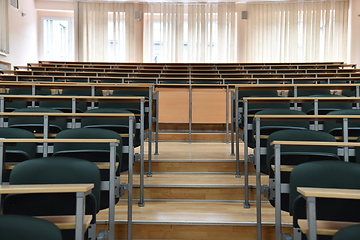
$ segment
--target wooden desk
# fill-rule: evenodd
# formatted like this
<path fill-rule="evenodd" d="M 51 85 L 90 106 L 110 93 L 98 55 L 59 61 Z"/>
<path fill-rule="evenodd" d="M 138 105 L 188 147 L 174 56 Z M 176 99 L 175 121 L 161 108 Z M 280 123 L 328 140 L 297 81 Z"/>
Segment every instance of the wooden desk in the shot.
<path fill-rule="evenodd" d="M 248 168 L 248 104 L 251 103 L 310 103 L 314 103 L 314 115 L 318 115 L 318 106 L 319 102 L 331 103 L 338 102 L 360 103 L 360 97 L 245 97 L 241 100 L 237 100 L 238 98 L 238 94 L 235 98 L 235 129 L 236 135 L 235 139 L 236 143 L 236 163 L 237 168 L 236 171 L 236 175 L 239 176 L 240 174 L 239 164 L 240 160 L 239 135 L 239 124 L 240 114 L 239 105 L 239 101 L 242 101 L 243 105 L 243 111 L 244 129 L 243 133 L 244 149 L 244 157 L 245 165 L 244 163 L 245 181 L 245 207 L 249 207 L 249 203 L 247 199 L 248 182 L 247 178 Z M 296 115 L 296 119 L 303 119 L 312 120 L 308 116 L 312 115 L 308 115 L 304 117 Z M 320 119 L 315 119 L 315 130 L 319 129 L 318 128 L 318 122 Z M 293 116 L 288 118 L 290 119 L 294 117 Z M 278 116 L 275 117 L 278 118 Z"/>
<path fill-rule="evenodd" d="M 303 230 L 308 233 L 309 240 L 316 240 L 318 231 L 317 230 L 317 224 L 321 225 L 320 229 L 322 233 L 329 235 L 336 232 L 335 230 L 330 228 L 330 229 L 324 228 L 324 224 L 327 228 L 332 226 L 328 223 L 327 226 L 324 223 L 324 221 L 318 222 L 316 220 L 316 197 L 330 198 L 351 199 L 360 199 L 360 190 L 348 189 L 344 189 L 338 190 L 340 189 L 320 188 L 315 188 L 297 187 L 297 191 L 303 195 L 307 202 L 307 219 L 308 226 L 307 230 L 304 224 L 306 222 L 300 222 Z M 343 226 L 338 227 L 343 227 L 355 224 L 357 223 L 343 223 Z"/>
<path fill-rule="evenodd" d="M 276 225 L 275 223 L 276 231 L 276 235 L 277 239 L 281 239 L 281 195 L 282 191 L 281 182 L 281 171 L 283 170 L 283 166 L 281 164 L 281 146 L 323 146 L 346 147 L 360 147 L 360 142 L 322 142 L 300 141 L 273 141 L 270 145 L 274 146 L 275 162 L 275 167 L 274 165 L 275 173 L 275 217 Z M 360 191 L 353 190 L 343 191 L 345 192 L 339 191 L 334 194 L 332 190 L 324 189 L 323 191 L 319 191 L 315 189 L 312 189 L 306 192 L 309 194 L 321 194 L 325 197 L 341 198 L 348 193 L 352 193 L 352 191 L 357 192 L 358 196 L 354 195 L 352 196 L 360 198 Z M 292 171 L 291 166 L 287 171 Z M 315 195 L 314 197 L 320 197 Z M 339 118 L 342 116 L 338 116 Z M 355 116 L 359 118 L 359 116 Z M 328 195 L 331 194 L 332 196 Z"/>
<path fill-rule="evenodd" d="M 143 163 L 144 165 L 144 151 L 145 129 L 144 123 L 145 121 L 145 97 L 136 97 L 106 96 L 78 96 L 52 95 L 48 96 L 38 95 L 0 95 L 0 126 L 4 126 L 4 117 L 28 116 L 40 117 L 44 117 L 44 134 L 48 134 L 48 117 L 59 117 L 72 119 L 72 128 L 75 128 L 75 119 L 80 119 L 84 117 L 97 118 L 126 118 L 133 117 L 134 114 L 125 114 L 85 113 L 76 113 L 76 102 L 140 102 L 140 123 L 136 124 L 136 128 L 140 130 L 140 142 L 141 140 L 140 148 L 141 174 L 144 170 Z M 4 113 L 5 109 L 5 100 L 21 101 L 65 101 L 72 102 L 72 113 L 59 114 L 53 113 L 46 114 L 40 113 L 14 113 L 11 115 L 6 115 L 9 113 Z M 148 152 L 148 156 L 149 168 L 148 175 L 151 175 L 152 145 L 152 109 L 149 105 L 149 132 L 148 137 L 149 141 Z M 144 198 L 141 198 L 140 205 L 143 205 Z M 47 116 L 45 120 L 45 115 Z"/>
<path fill-rule="evenodd" d="M 8 194 L 19 193 L 23 194 L 36 193 L 76 193 L 76 205 L 75 228 L 75 240 L 83 240 L 84 238 L 85 226 L 89 224 L 91 220 L 91 216 L 85 216 L 85 197 L 91 193 L 91 189 L 95 186 L 92 184 L 41 184 L 37 185 L 0 185 L 0 194 Z M 72 225 L 68 226 L 68 223 L 63 222 L 63 223 L 60 223 L 59 227 L 63 226 L 67 228 L 74 226 Z M 45 219 L 50 220 L 55 220 L 54 217 L 49 218 L 45 217 Z M 62 221 L 66 219 L 62 218 Z M 56 220 L 54 223 L 56 224 Z"/>
<path fill-rule="evenodd" d="M 4 153 L 5 145 L 9 144 L 25 142 L 48 143 L 65 143 L 63 142 L 72 143 L 80 142 L 83 143 L 109 143 L 110 155 L 109 163 L 110 165 L 108 188 L 109 192 L 109 237 L 110 235 L 112 240 L 114 236 L 115 220 L 115 198 L 116 194 L 115 191 L 116 187 L 119 183 L 114 182 L 117 180 L 116 173 L 116 148 L 120 141 L 116 139 L 18 139 L 13 138 L 9 139 L 0 139 L 0 187 L 2 183 L 2 175 L 4 163 Z M 128 226 L 129 236 L 131 236 L 132 226 L 132 196 L 133 174 L 132 165 L 133 167 L 133 150 L 131 149 L 132 143 L 132 134 L 129 134 L 129 159 L 128 192 L 128 212 L 129 210 L 128 219 Z M 129 127 L 129 132 L 132 131 L 132 127 Z M 133 122 L 129 120 L 129 124 Z"/>
<path fill-rule="evenodd" d="M 71 62 L 49 61 L 39 61 L 39 63 L 29 63 L 27 67 L 36 66 L 54 66 L 58 67 L 63 66 L 68 66 L 91 67 L 95 66 L 106 67 L 118 67 L 147 68 L 153 67 L 158 68 L 158 67 L 169 68 L 197 68 L 208 67 L 213 66 L 218 68 L 223 66 L 257 68 L 353 68 L 357 65 L 353 64 L 346 64 L 343 62 L 317 62 L 295 63 L 117 63 L 113 62 L 109 63 L 97 62 Z"/>
<path fill-rule="evenodd" d="M 243 74 L 241 73 L 249 74 L 256 73 L 276 74 L 299 73 L 297 74 L 306 73 L 352 73 L 359 72 L 359 69 L 351 68 L 317 68 L 307 69 L 305 68 L 297 69 L 240 69 L 237 67 L 232 67 L 230 64 L 229 67 L 216 67 L 210 66 L 206 69 L 201 68 L 181 69 L 170 69 L 172 68 L 165 69 L 159 65 L 159 67 L 153 66 L 149 68 L 133 68 L 127 67 L 109 68 L 97 66 L 91 67 L 68 66 L 66 67 L 46 67 L 46 71 L 44 66 L 33 66 L 27 67 L 27 70 L 0 70 L 0 73 L 7 74 L 30 75 L 59 75 L 60 73 L 66 75 L 86 74 L 119 73 L 169 73 L 173 74 L 180 73 L 189 73 L 187 74 L 196 73 L 227 74 Z"/>

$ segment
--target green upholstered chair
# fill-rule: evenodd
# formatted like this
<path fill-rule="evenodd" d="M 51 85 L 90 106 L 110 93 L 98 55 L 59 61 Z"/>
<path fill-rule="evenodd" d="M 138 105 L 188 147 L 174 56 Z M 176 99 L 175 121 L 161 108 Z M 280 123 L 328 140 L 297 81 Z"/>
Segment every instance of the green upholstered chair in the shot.
<path fill-rule="evenodd" d="M 22 215 L 0 215 L 0 239 L 5 240 L 62 240 L 62 236 L 60 231 L 58 227 L 52 223 L 46 220 Z"/>
<path fill-rule="evenodd" d="M 360 237 L 360 224 L 356 224 L 356 225 L 351 226 L 341 229 L 333 236 L 332 240 L 358 240 Z"/>
<path fill-rule="evenodd" d="M 309 129 L 309 121 L 306 120 L 292 121 L 278 119 L 270 121 L 260 121 L 260 133 L 261 137 L 260 142 L 260 147 L 266 148 L 267 144 L 267 138 L 273 133 L 277 131 L 288 129 L 295 129 L 299 130 Z M 255 114 L 254 119 L 258 115 L 307 115 L 300 111 L 289 109 L 268 109 L 259 111 Z M 260 160 L 260 170 L 262 173 L 269 174 L 266 164 L 266 154 L 262 154 Z M 256 123 L 257 122 L 253 121 L 252 126 L 252 131 L 253 135 L 248 137 L 253 139 L 253 144 L 255 147 Z"/>
<path fill-rule="evenodd" d="M 343 141 L 343 122 L 340 120 L 334 120 L 332 121 L 324 121 L 324 131 L 329 133 L 336 137 L 337 141 Z M 350 121 L 352 120 L 348 121 L 348 131 L 349 141 L 357 141 L 357 139 L 360 135 L 360 120 L 358 120 Z M 358 109 L 345 109 L 343 110 L 338 110 L 327 113 L 327 115 L 360 115 L 360 110 Z"/>
<path fill-rule="evenodd" d="M 248 116 L 248 125 L 252 125 L 253 118 L 255 114 L 259 111 L 269 109 L 290 109 L 290 104 L 288 103 L 250 103 L 252 102 L 248 103 L 248 108 L 247 112 Z M 239 91 L 239 100 L 241 100 L 246 97 L 279 97 L 278 91 L 274 90 L 251 90 L 249 91 Z M 240 121 L 239 127 L 242 129 L 244 128 L 244 112 L 240 111 L 239 121 Z M 248 146 L 252 148 L 254 148 L 255 147 L 251 137 L 249 137 Z M 248 136 L 252 136 L 254 132 L 248 127 Z M 244 108 L 244 104 L 241 102 L 239 102 L 239 108 L 245 109 Z"/>
<path fill-rule="evenodd" d="M 8 127 L 13 128 L 19 128 L 27 130 L 35 134 L 35 136 L 43 137 L 44 129 L 44 119 L 40 117 L 11 117 L 8 121 Z M 56 135 L 59 132 L 66 129 L 67 120 L 64 118 L 49 119 L 49 137 Z M 32 113 L 63 113 L 60 111 L 55 109 L 39 107 L 35 107 L 33 108 L 23 108 L 14 110 L 13 112 Z"/>
<path fill-rule="evenodd" d="M 81 122 L 81 126 L 84 128 L 99 128 L 106 129 L 114 131 L 123 136 L 128 135 L 129 131 L 129 121 L 126 117 L 126 119 L 114 119 L 94 118 L 84 118 Z M 100 115 L 103 113 L 112 113 L 116 114 L 116 113 L 120 114 L 122 113 L 131 114 L 132 112 L 123 109 L 115 108 L 98 108 L 94 109 L 91 109 L 86 111 L 86 113 L 92 113 L 90 114 L 96 113 Z M 136 147 L 140 145 L 140 138 L 139 133 L 135 135 L 134 142 L 134 147 Z M 122 137 L 124 147 L 128 145 L 128 137 Z M 135 120 L 134 123 L 134 127 L 133 125 L 134 132 L 135 134 L 135 123 L 136 125 Z"/>
<path fill-rule="evenodd" d="M 53 156 L 69 157 L 73 157 L 83 159 L 92 162 L 110 162 L 110 145 L 107 143 L 73 143 L 54 143 L 54 149 Z M 119 164 L 116 175 L 119 179 L 120 171 L 124 171 L 128 170 L 128 159 L 122 159 L 122 139 L 119 134 L 114 131 L 106 129 L 96 128 L 77 128 L 61 131 L 56 137 L 56 139 L 118 139 L 120 142 L 119 146 L 116 149 L 116 160 Z M 108 190 L 101 190 L 101 197 L 100 208 L 103 209 L 108 208 L 109 199 L 109 195 Z M 100 169 L 101 177 L 101 181 L 109 181 L 109 169 Z M 116 184 L 120 184 L 120 182 L 116 180 Z"/>
<path fill-rule="evenodd" d="M 273 183 L 275 182 L 275 174 L 272 166 L 275 165 L 274 147 L 269 145 L 272 141 L 313 141 L 336 142 L 336 139 L 330 134 L 325 132 L 308 130 L 300 130 L 290 129 L 288 130 L 283 130 L 272 133 L 267 140 L 267 145 L 266 166 L 269 176 L 269 183 L 271 187 L 274 187 Z M 281 164 L 295 166 L 306 162 L 330 160 L 341 160 L 337 154 L 337 147 L 321 146 L 295 146 L 281 146 Z M 289 212 L 289 193 L 281 193 L 281 206 L 283 211 Z M 291 172 L 281 172 L 281 184 L 289 184 Z M 275 198 L 269 198 L 271 205 L 275 206 Z"/>
<path fill-rule="evenodd" d="M 47 157 L 45 158 L 38 158 L 25 161 L 20 163 L 14 167 L 10 175 L 9 183 L 17 185 L 26 184 L 69 184 L 90 183 L 94 184 L 91 194 L 87 195 L 86 199 L 85 214 L 93 216 L 91 224 L 96 224 L 96 215 L 100 208 L 100 189 L 101 185 L 99 168 L 94 164 L 88 161 L 80 159 L 67 157 Z M 37 193 L 35 194 L 10 194 L 5 197 L 3 203 L 3 214 L 9 214 L 36 216 L 76 215 L 76 193 L 42 193 L 44 194 Z M 61 230 L 64 239 L 73 239 L 75 235 L 74 228 L 67 230 Z"/>
<path fill-rule="evenodd" d="M 49 108 L 59 110 L 66 113 L 71 113 L 72 111 L 72 102 L 70 101 L 64 101 L 58 100 L 60 101 L 41 101 L 39 104 L 40 107 Z M 87 110 L 87 102 L 77 102 L 75 112 L 80 113 L 81 113 Z M 52 95 L 55 96 L 63 96 L 63 94 L 59 94 L 57 95 Z"/>
<path fill-rule="evenodd" d="M 329 112 L 337 110 L 348 109 L 352 109 L 352 103 L 350 102 L 339 102 L 325 103 L 320 101 L 322 100 L 319 100 L 318 109 L 318 114 L 321 115 L 327 114 Z M 302 111 L 309 115 L 313 115 L 314 113 L 314 104 L 310 103 L 303 103 L 302 106 Z M 318 94 L 314 95 L 306 95 L 309 97 L 338 97 L 338 98 L 342 97 L 342 98 L 347 96 L 337 95 L 331 95 L 333 94 L 323 95 Z"/>
<path fill-rule="evenodd" d="M 299 228 L 298 219 L 306 219 L 306 201 L 297 191 L 297 187 L 313 187 L 328 188 L 351 189 L 360 189 L 360 164 L 340 161 L 315 161 L 301 164 L 295 167 L 292 171 L 290 178 L 290 212 L 293 217 L 293 225 L 295 229 Z M 359 200 L 343 199 L 317 198 L 316 201 L 316 212 L 317 220 L 345 221 L 356 222 L 360 222 L 360 215 Z M 317 235 L 319 240 L 332 239 L 332 236 Z"/>
<path fill-rule="evenodd" d="M 141 106 L 140 102 L 99 102 L 99 108 L 114 108 L 123 109 L 131 112 L 135 114 L 136 116 L 136 122 L 140 123 Z M 112 95 L 110 96 L 117 97 L 115 96 L 121 97 L 121 96 L 125 97 L 129 97 L 133 96 L 138 97 L 145 97 L 146 100 L 149 99 L 149 91 L 139 90 L 130 91 L 124 90 L 114 90 Z M 144 113 L 144 129 L 148 129 L 149 128 L 148 113 L 146 110 Z M 144 108 L 146 108 L 149 106 L 149 102 L 145 100 L 144 104 Z"/>
<path fill-rule="evenodd" d="M 37 149 L 37 143 L 15 143 L 13 144 L 9 144 L 5 145 L 5 162 L 20 162 L 31 159 L 36 157 Z M 34 134 L 28 131 L 23 129 L 5 128 L 0 128 L 0 138 L 24 138 L 35 139 Z M 3 181 L 7 183 L 11 170 L 5 169 L 3 177 Z"/>

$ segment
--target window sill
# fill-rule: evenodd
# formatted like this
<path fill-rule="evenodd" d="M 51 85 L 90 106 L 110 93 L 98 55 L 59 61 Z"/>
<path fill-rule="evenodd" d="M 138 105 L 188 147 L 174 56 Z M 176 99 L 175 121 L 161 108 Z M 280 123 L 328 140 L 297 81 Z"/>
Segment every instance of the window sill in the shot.
<path fill-rule="evenodd" d="M 8 55 L 6 53 L 0 52 L 0 56 L 2 56 L 6 57 Z"/>

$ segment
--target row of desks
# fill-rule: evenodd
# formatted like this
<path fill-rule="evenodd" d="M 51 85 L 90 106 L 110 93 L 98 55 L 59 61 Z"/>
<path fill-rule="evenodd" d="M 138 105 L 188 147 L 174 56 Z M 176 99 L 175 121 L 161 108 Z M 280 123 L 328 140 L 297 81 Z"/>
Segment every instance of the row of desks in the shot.
<path fill-rule="evenodd" d="M 118 68 L 136 68 L 141 69 L 146 68 L 150 69 L 152 68 L 175 69 L 214 68 L 245 68 L 249 69 L 254 68 L 266 68 L 270 69 L 289 68 L 353 68 L 357 65 L 353 64 L 346 64 L 343 62 L 324 62 L 286 63 L 130 63 L 108 62 L 78 62 L 44 61 L 40 61 L 37 63 L 28 63 L 28 67 L 35 66 L 46 66 L 65 67 L 69 66 L 88 67 Z"/>
<path fill-rule="evenodd" d="M 333 235 L 340 229 L 344 227 L 360 223 L 358 222 L 347 222 L 325 221 L 319 221 L 316 217 L 316 198 L 328 198 L 351 199 L 360 199 L 360 189 L 340 189 L 318 188 L 298 187 L 298 192 L 303 195 L 307 202 L 307 220 L 299 220 L 298 223 L 303 233 L 307 234 L 309 240 L 317 240 L 317 234 L 324 235 Z M 276 213 L 275 212 L 276 223 L 276 239 L 279 240 L 283 239 L 281 229 L 281 193 L 286 192 L 282 190 L 281 181 L 281 171 L 282 171 L 280 150 L 281 146 L 332 146 L 348 148 L 355 147 L 360 147 L 360 143 L 356 142 L 310 142 L 288 141 L 275 141 L 270 144 L 274 146 L 275 152 L 275 207 Z M 257 239 L 261 239 L 261 227 L 258 221 L 258 227 L 260 230 L 260 234 Z M 286 171 L 291 171 L 291 169 L 287 169 Z M 261 215 L 260 217 L 260 223 L 261 225 Z"/>
<path fill-rule="evenodd" d="M 3 70 L 0 72 L 10 74 L 15 74 L 19 75 L 23 74 L 40 75 L 38 74 L 47 75 L 54 75 L 54 72 L 62 72 L 66 73 L 83 72 L 112 73 L 135 74 L 147 74 L 145 73 L 152 74 L 169 74 L 169 78 L 173 74 L 181 75 L 182 74 L 194 74 L 195 77 L 198 74 L 209 74 L 209 76 L 217 74 L 219 75 L 226 74 L 299 74 L 322 73 L 354 73 L 359 72 L 359 69 L 353 68 L 317 68 L 285 69 L 253 69 L 231 68 L 216 68 L 211 67 L 207 68 L 177 69 L 149 68 L 109 68 L 97 67 L 93 66 L 84 68 L 85 67 L 69 66 L 64 67 L 48 66 L 33 66 L 29 67 L 16 67 L 16 70 Z"/>
<path fill-rule="evenodd" d="M 115 182 L 120 180 L 116 178 L 116 148 L 119 143 L 117 139 L 0 139 L 0 194 L 17 193 L 45 193 L 68 192 L 76 192 L 77 201 L 76 214 L 76 240 L 82 240 L 84 236 L 84 221 L 85 217 L 84 213 L 85 207 L 85 196 L 90 193 L 93 186 L 93 184 L 79 185 L 52 185 L 28 186 L 30 187 L 11 185 L 2 185 L 2 176 L 4 164 L 4 151 L 6 144 L 11 144 L 25 142 L 33 142 L 46 144 L 51 143 L 71 142 L 108 143 L 110 151 L 109 168 L 109 180 L 108 184 L 109 194 L 109 214 L 108 218 L 109 222 L 109 235 L 110 239 L 114 239 L 115 219 L 115 203 L 116 189 L 115 187 L 119 185 Z M 133 174 L 133 170 L 132 166 L 133 160 L 132 137 L 130 133 L 133 130 L 131 126 L 129 129 L 129 165 L 128 186 L 127 185 L 128 193 L 128 240 L 132 239 L 132 196 Z M 129 125 L 134 121 L 134 116 L 129 116 Z M 2 116 L 12 117 L 11 113 L 7 114 L 2 114 Z M 47 156 L 47 151 L 43 151 L 43 157 Z M 43 114 L 45 123 L 48 115 Z"/>
<path fill-rule="evenodd" d="M 359 72 L 351 73 L 315 73 L 293 74 L 212 74 L 168 74 L 138 73 L 112 73 L 90 72 L 51 72 L 54 74 L 36 75 L 21 73 L 21 75 L 17 74 L 0 74 L 0 81 L 38 81 L 61 82 L 88 82 L 117 83 L 137 83 L 160 84 L 177 84 L 181 83 L 186 84 L 243 84 L 250 83 L 254 84 L 265 83 L 310 83 L 314 82 L 319 83 L 325 83 L 354 82 L 359 81 L 360 74 Z"/>
<path fill-rule="evenodd" d="M 345 161 L 347 161 L 349 156 L 349 147 L 359 147 L 360 143 L 348 143 L 347 136 L 348 121 L 356 121 L 360 120 L 360 115 L 257 115 L 253 118 L 256 123 L 256 131 L 255 135 L 256 142 L 255 161 L 257 166 L 260 166 L 260 121 L 273 121 L 277 119 L 292 121 L 302 119 L 308 121 L 343 121 L 343 126 L 344 142 L 327 143 L 317 142 L 295 142 L 275 141 L 273 144 L 275 148 L 275 200 L 276 232 L 277 240 L 281 240 L 281 198 L 280 196 L 282 189 L 280 177 L 281 162 L 280 155 L 280 145 L 313 145 L 311 146 L 322 144 L 328 146 L 344 147 L 343 153 Z M 256 205 L 257 211 L 257 224 L 258 240 L 262 239 L 261 220 L 261 178 L 260 167 L 256 167 L 256 196 L 257 201 Z M 245 186 L 248 187 L 247 174 L 247 162 L 245 159 Z M 358 97 L 356 101 L 360 100 Z"/>
<path fill-rule="evenodd" d="M 132 239 L 132 196 L 133 174 L 133 162 L 134 158 L 133 139 L 133 124 L 135 120 L 134 114 L 98 114 L 76 113 L 11 113 L 1 112 L 0 117 L 2 120 L 2 124 L 4 118 L 18 117 L 38 117 L 44 119 L 44 132 L 46 134 L 50 118 L 66 118 L 70 119 L 87 118 L 115 118 L 117 119 L 122 118 L 129 119 L 129 146 L 125 146 L 124 152 L 128 152 L 129 156 L 129 169 L 127 191 L 128 189 L 128 239 Z M 23 142 L 35 142 L 44 144 L 43 151 L 43 156 L 47 156 L 48 152 L 47 146 L 49 143 L 64 142 L 94 142 L 98 143 L 100 142 L 109 143 L 110 151 L 110 157 L 109 162 L 110 167 L 109 174 L 110 172 L 109 190 L 109 235 L 110 239 L 113 239 L 115 222 L 115 196 L 119 194 L 115 194 L 115 186 L 121 184 L 116 182 L 120 180 L 115 176 L 116 168 L 115 160 L 116 158 L 116 148 L 118 143 L 116 139 L 48 139 L 44 133 L 44 139 L 0 139 L 0 186 L 2 177 L 1 175 L 4 162 L 3 149 L 5 144 Z M 144 177 L 144 160 L 143 155 L 144 147 L 143 122 L 142 120 L 141 129 L 142 134 L 141 139 L 142 139 L 141 150 L 141 160 L 140 164 L 141 173 L 140 196 L 141 194 L 139 205 L 144 205 L 143 185 Z M 76 239 L 82 239 L 78 233 L 82 231 L 82 238 L 84 234 L 82 230 L 77 230 L 78 238 Z M 28 96 L 29 100 L 34 100 L 38 96 Z M 15 98 L 27 97 L 25 96 L 12 96 Z M 2 95 L 1 99 L 4 103 L 4 98 Z M 143 102 L 144 98 L 139 98 Z M 77 229 L 81 227 L 77 224 Z M 143 103 L 142 110 L 144 109 Z"/>

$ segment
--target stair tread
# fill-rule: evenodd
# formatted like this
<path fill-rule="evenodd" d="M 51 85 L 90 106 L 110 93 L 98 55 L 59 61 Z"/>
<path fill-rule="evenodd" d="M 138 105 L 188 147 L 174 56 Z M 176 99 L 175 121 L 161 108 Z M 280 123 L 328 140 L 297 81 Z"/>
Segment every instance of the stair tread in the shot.
<path fill-rule="evenodd" d="M 227 187 L 232 186 L 240 188 L 244 187 L 244 176 L 239 177 L 241 178 L 236 178 L 234 174 L 216 174 L 178 173 L 160 173 L 158 174 L 154 174 L 150 177 L 145 176 L 144 181 L 145 187 L 154 186 L 179 186 L 200 187 L 205 186 L 212 187 Z M 255 175 L 249 175 L 249 185 L 255 185 L 256 183 Z M 133 177 L 134 184 L 135 186 L 140 184 L 140 175 L 138 174 Z M 123 174 L 121 177 L 121 182 L 127 182 L 127 174 Z M 263 176 L 262 184 L 268 184 L 267 180 L 269 176 Z"/>
<path fill-rule="evenodd" d="M 173 160 L 182 160 L 180 161 L 189 160 L 205 160 L 203 159 L 212 160 L 236 160 L 235 155 L 231 155 L 231 143 L 207 142 L 195 142 L 191 143 L 185 142 L 159 142 L 159 155 L 152 155 L 152 160 L 166 160 L 164 159 Z M 148 160 L 148 144 L 147 141 L 144 145 L 145 152 L 143 157 Z M 243 156 L 243 145 L 244 144 L 240 143 L 240 159 L 244 159 Z M 139 148 L 137 148 L 135 152 L 139 152 Z M 249 149 L 249 154 L 253 152 Z M 154 154 L 154 150 L 151 152 Z"/>
<path fill-rule="evenodd" d="M 133 220 L 134 224 L 145 223 L 152 224 L 156 223 L 161 224 L 192 224 L 227 225 L 247 225 L 252 226 L 256 225 L 256 209 L 255 204 L 252 204 L 251 208 L 244 208 L 243 203 L 221 202 L 192 202 L 185 201 L 181 202 L 146 202 L 144 207 L 138 207 L 137 203 L 134 202 L 133 207 Z M 274 225 L 275 221 L 275 209 L 268 203 L 262 203 L 262 215 L 263 225 Z M 115 211 L 116 223 L 126 223 L 127 219 L 127 201 L 121 201 L 116 206 Z M 97 216 L 97 223 L 105 223 L 107 219 L 107 210 L 102 210 Z M 292 224 L 292 220 L 288 213 L 284 212 L 282 214 L 282 223 L 289 226 Z"/>

